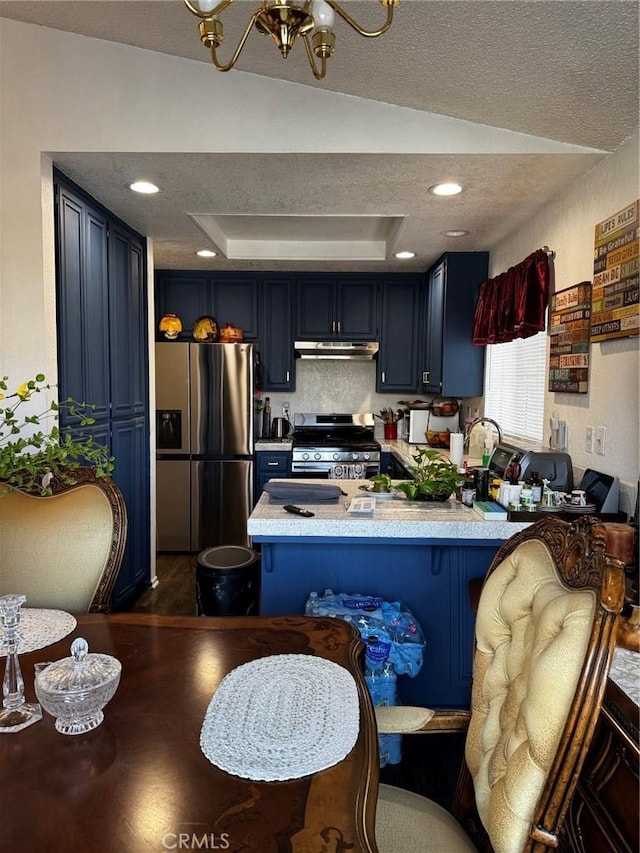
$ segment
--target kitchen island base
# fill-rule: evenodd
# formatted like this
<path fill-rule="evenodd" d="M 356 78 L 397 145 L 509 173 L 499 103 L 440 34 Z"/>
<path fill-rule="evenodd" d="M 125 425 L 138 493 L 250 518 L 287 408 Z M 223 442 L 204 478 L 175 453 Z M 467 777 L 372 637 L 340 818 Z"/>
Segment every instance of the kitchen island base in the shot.
<path fill-rule="evenodd" d="M 474 620 L 469 595 L 469 581 L 484 577 L 502 541 L 498 540 L 346 538 L 312 537 L 258 537 L 253 542 L 260 543 L 262 558 L 262 583 L 261 614 L 266 615 L 302 614 L 310 591 L 321 593 L 328 588 L 335 592 L 374 595 L 389 601 L 401 601 L 412 611 L 423 631 L 425 639 L 425 656 L 423 668 L 416 677 L 400 676 L 398 682 L 400 703 L 440 707 L 469 707 Z"/>

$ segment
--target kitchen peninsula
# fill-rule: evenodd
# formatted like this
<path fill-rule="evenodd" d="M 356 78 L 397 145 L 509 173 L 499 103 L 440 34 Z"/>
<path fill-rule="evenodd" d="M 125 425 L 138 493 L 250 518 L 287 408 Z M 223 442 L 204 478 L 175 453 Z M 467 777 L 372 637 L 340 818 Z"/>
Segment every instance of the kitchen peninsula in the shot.
<path fill-rule="evenodd" d="M 468 708 L 474 616 L 469 603 L 469 581 L 484 576 L 501 543 L 529 523 L 485 522 L 471 509 L 453 501 L 425 503 L 394 497 L 377 499 L 375 510 L 364 516 L 347 513 L 352 498 L 363 495 L 364 480 L 337 480 L 345 494 L 334 504 L 300 504 L 315 514 L 308 518 L 286 513 L 282 504 L 263 493 L 248 522 L 248 531 L 262 556 L 262 614 L 269 615 L 302 613 L 309 592 L 330 589 L 341 592 L 370 594 L 405 603 L 417 618 L 426 637 L 425 664 L 415 679 L 402 676 L 398 683 L 402 703 Z"/>

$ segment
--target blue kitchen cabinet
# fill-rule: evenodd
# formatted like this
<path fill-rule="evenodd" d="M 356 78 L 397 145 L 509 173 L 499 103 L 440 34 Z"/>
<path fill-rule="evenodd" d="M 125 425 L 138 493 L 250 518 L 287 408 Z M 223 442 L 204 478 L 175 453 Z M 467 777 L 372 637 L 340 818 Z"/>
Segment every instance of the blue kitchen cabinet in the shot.
<path fill-rule="evenodd" d="M 124 494 L 129 522 L 125 557 L 112 599 L 113 609 L 129 606 L 133 596 L 150 582 L 150 489 L 146 265 L 144 240 L 63 175 L 55 170 L 56 273 L 58 328 L 59 398 L 69 397 L 97 405 L 93 413 L 97 423 L 86 429 L 115 456 L 114 480 Z M 61 429 L 78 429 L 78 422 L 62 407 L 60 414 Z"/>
<path fill-rule="evenodd" d="M 229 323 L 242 329 L 245 341 L 254 341 L 258 339 L 258 306 L 259 290 L 257 278 L 244 275 L 233 275 L 227 274 L 223 277 L 213 277 L 208 279 L 210 314 L 216 318 L 220 328 Z"/>
<path fill-rule="evenodd" d="M 257 503 L 263 491 L 265 483 L 271 479 L 288 479 L 291 474 L 292 453 L 289 451 L 258 451 L 256 454 L 256 464 L 255 468 L 256 474 L 255 502 Z"/>
<path fill-rule="evenodd" d="M 92 416 L 97 422 L 108 419 L 110 410 L 109 313 L 108 224 L 106 216 L 90 208 L 81 197 L 70 188 L 57 185 L 55 197 L 57 308 L 59 336 L 59 380 L 61 391 L 60 398 L 71 397 L 80 402 L 87 401 L 93 405 Z M 71 425 L 79 421 L 68 414 L 65 422 Z"/>
<path fill-rule="evenodd" d="M 220 328 L 229 323 L 242 330 L 246 341 L 258 340 L 258 316 L 259 284 L 256 278 L 245 274 L 232 272 L 220 276 L 209 271 L 187 271 L 157 270 L 155 277 L 156 315 L 156 340 L 164 340 L 164 336 L 158 330 L 158 323 L 165 313 L 174 313 L 180 318 L 183 328 L 180 338 L 184 340 L 192 340 L 192 329 L 196 320 L 205 315 L 214 316 Z"/>
<path fill-rule="evenodd" d="M 155 281 L 156 309 L 156 340 L 165 340 L 164 335 L 158 331 L 159 320 L 166 314 L 171 313 L 175 314 L 180 318 L 183 328 L 180 338 L 186 340 L 192 340 L 192 329 L 197 319 L 206 314 L 210 313 L 207 296 L 206 278 L 198 273 L 171 273 L 157 272 Z"/>
<path fill-rule="evenodd" d="M 378 340 L 377 315 L 377 279 L 372 276 L 350 276 L 344 275 L 339 278 L 328 276 L 317 275 L 306 279 L 298 279 L 297 287 L 296 339 L 316 341 L 338 340 L 353 341 Z"/>
<path fill-rule="evenodd" d="M 289 280 L 278 281 L 263 282 L 261 300 L 259 348 L 260 352 L 260 388 L 265 391 L 295 391 L 295 378 L 292 321 L 293 312 L 292 301 L 292 286 Z"/>
<path fill-rule="evenodd" d="M 422 382 L 418 389 L 423 392 L 460 397 L 482 396 L 483 392 L 485 348 L 472 343 L 473 322 L 479 287 L 488 276 L 488 252 L 461 252 L 445 254 L 428 273 L 428 287 L 423 328 L 427 331 L 423 346 L 424 357 L 420 368 Z"/>
<path fill-rule="evenodd" d="M 484 577 L 501 541 L 466 540 L 462 545 L 456 540 L 407 540 L 331 538 L 253 537 L 261 549 L 262 586 L 261 611 L 264 615 L 302 614 L 309 592 L 315 590 L 321 594 L 327 587 L 337 592 L 377 595 L 388 601 L 401 601 L 411 610 L 421 627 L 425 638 L 424 666 L 415 678 L 403 677 L 397 679 L 401 704 L 468 708 L 470 699 L 471 667 L 475 618 L 470 603 L 468 583 L 471 578 Z"/>
<path fill-rule="evenodd" d="M 399 393 L 416 392 L 419 383 L 418 368 L 421 311 L 424 277 L 420 276 L 408 277 L 404 276 L 396 280 L 386 278 L 382 283 L 380 300 L 381 330 L 376 379 L 376 391 L 383 393 Z"/>
<path fill-rule="evenodd" d="M 111 387 L 111 417 L 128 417 L 144 414 L 147 407 L 148 390 L 147 325 L 147 308 L 144 255 L 142 243 L 133 233 L 114 223 L 109 230 L 109 344 Z"/>
<path fill-rule="evenodd" d="M 382 451 L 380 455 L 380 473 L 393 477 L 393 453 L 386 451 Z"/>
<path fill-rule="evenodd" d="M 111 450 L 115 460 L 115 468 L 112 476 L 122 493 L 127 507 L 128 527 L 127 540 L 123 559 L 112 597 L 114 609 L 127 609 L 149 583 L 150 547 L 150 493 L 147 478 L 140 476 L 140 459 L 147 459 L 146 417 L 140 417 L 115 419 L 111 426 Z"/>

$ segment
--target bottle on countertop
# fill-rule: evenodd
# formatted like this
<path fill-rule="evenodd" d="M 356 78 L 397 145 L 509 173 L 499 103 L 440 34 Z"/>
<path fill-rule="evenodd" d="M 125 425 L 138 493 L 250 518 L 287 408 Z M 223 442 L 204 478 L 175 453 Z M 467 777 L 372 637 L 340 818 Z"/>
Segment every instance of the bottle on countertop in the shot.
<path fill-rule="evenodd" d="M 532 493 L 532 499 L 534 504 L 541 504 L 544 487 L 543 480 L 539 477 L 538 472 L 534 472 L 532 471 L 529 485 Z"/>
<path fill-rule="evenodd" d="M 512 485 L 518 485 L 521 471 L 521 466 L 520 461 L 521 457 L 519 453 L 515 453 L 505 471 L 505 479 Z"/>
<path fill-rule="evenodd" d="M 269 397 L 265 397 L 263 413 L 262 428 L 262 438 L 271 438 L 271 406 Z"/>

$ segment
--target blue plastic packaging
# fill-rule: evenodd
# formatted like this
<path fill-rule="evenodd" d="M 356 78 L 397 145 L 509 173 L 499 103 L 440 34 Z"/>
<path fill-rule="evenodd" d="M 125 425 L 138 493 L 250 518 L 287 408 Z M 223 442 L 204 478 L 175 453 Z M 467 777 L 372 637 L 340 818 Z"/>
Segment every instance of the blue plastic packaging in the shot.
<path fill-rule="evenodd" d="M 304 611 L 315 615 L 335 617 L 345 619 L 355 626 L 366 643 L 365 662 L 365 678 L 374 706 L 397 704 L 397 675 L 415 677 L 422 667 L 424 651 L 424 636 L 411 611 L 400 602 L 388 602 L 377 596 L 358 594 L 335 593 L 326 589 L 323 595 L 311 592 Z M 401 735 L 385 734 L 379 736 L 380 766 L 399 763 L 401 759 Z"/>

